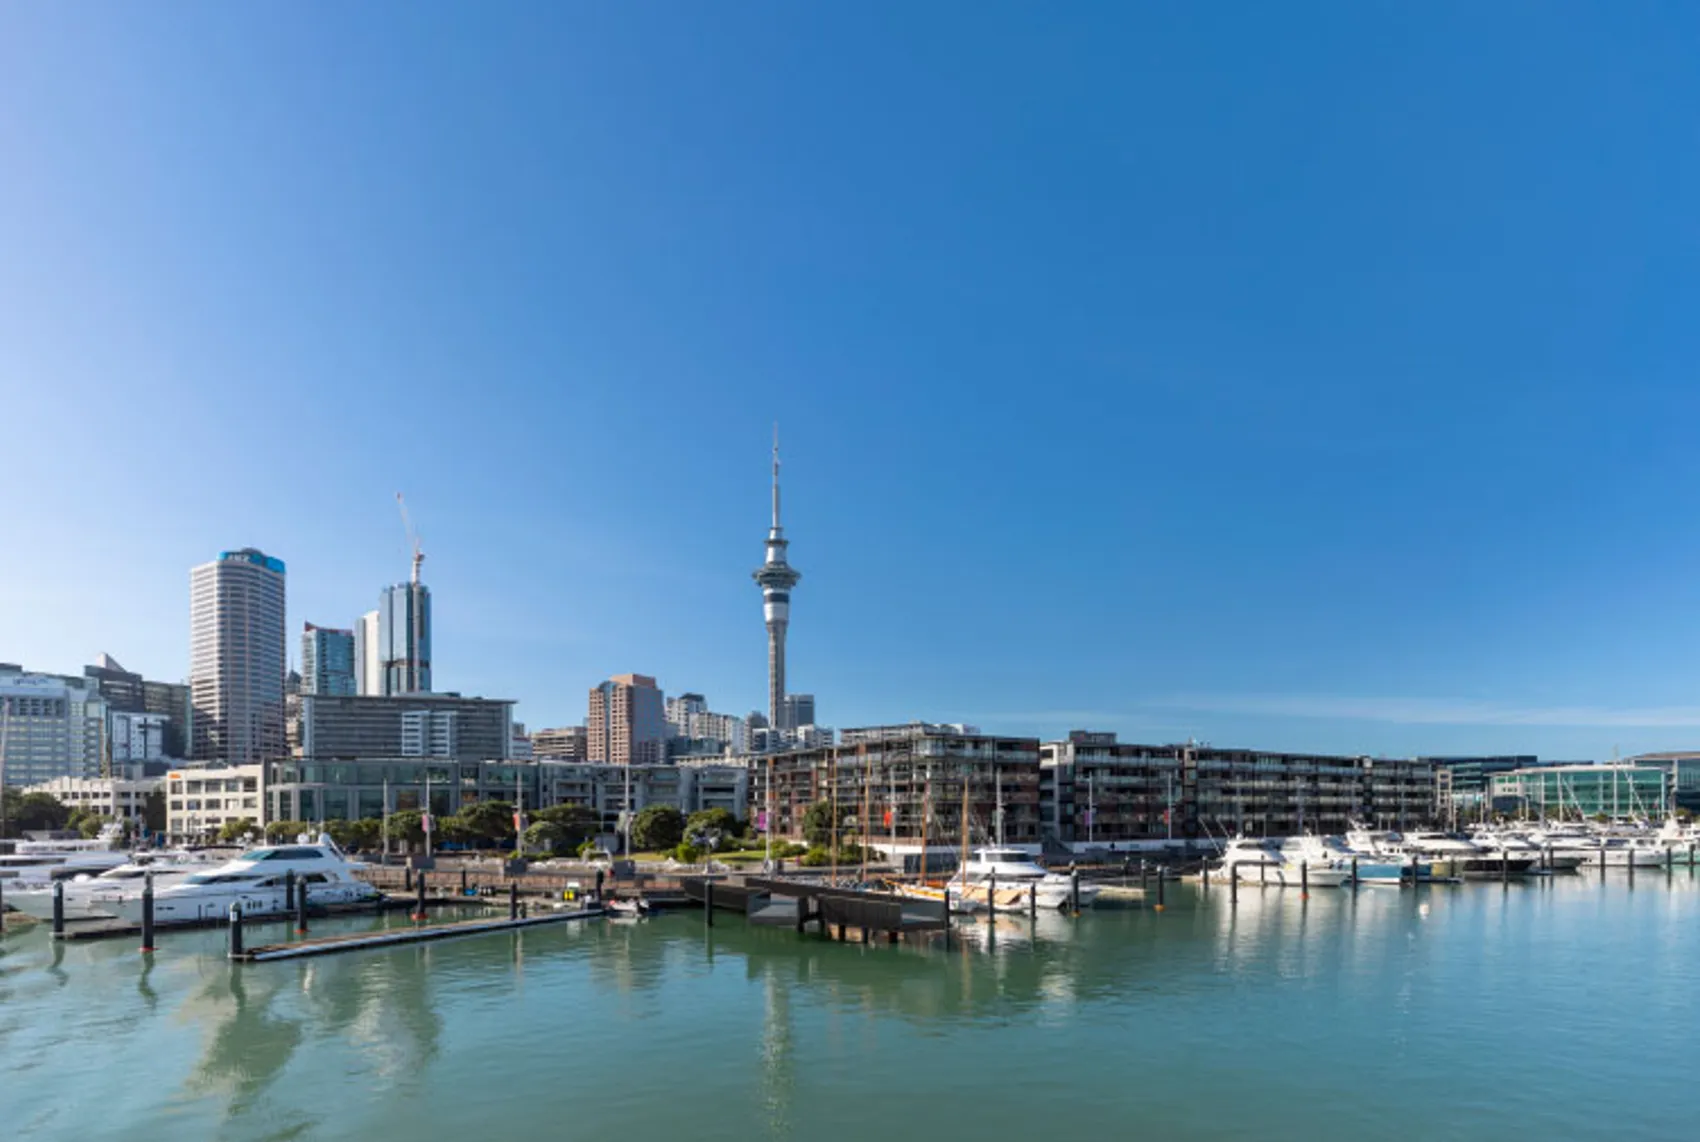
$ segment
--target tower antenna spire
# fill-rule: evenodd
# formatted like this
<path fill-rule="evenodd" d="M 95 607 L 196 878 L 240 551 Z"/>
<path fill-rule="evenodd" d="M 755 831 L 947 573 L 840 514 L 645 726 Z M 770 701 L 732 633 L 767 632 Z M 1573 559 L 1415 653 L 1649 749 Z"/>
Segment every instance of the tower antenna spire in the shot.
<path fill-rule="evenodd" d="M 779 428 L 776 421 L 774 427 L 773 456 L 772 466 L 773 474 L 772 501 L 772 528 L 776 533 L 781 529 L 780 501 L 780 466 L 779 443 Z"/>

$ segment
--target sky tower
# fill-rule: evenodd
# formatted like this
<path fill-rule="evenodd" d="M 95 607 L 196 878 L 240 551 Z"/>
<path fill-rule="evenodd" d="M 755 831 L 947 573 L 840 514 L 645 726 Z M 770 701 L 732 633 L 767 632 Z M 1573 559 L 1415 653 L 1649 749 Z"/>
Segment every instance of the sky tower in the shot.
<path fill-rule="evenodd" d="M 790 591 L 802 576 L 786 562 L 787 542 L 783 536 L 780 511 L 780 466 L 777 425 L 774 434 L 772 480 L 772 523 L 766 543 L 766 562 L 752 574 L 763 593 L 765 622 L 768 636 L 769 724 L 778 729 L 795 728 L 785 725 L 785 644 L 788 625 Z"/>

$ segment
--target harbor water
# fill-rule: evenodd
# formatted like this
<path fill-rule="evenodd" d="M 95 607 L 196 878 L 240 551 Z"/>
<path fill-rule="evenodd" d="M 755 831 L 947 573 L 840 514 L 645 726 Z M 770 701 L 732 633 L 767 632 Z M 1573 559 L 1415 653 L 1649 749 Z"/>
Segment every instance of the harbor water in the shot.
<path fill-rule="evenodd" d="M 9 1139 L 611 1139 L 1045 1139 L 1063 1131 L 1178 1139 L 1449 1138 L 1667 1139 L 1693 1136 L 1695 1032 L 1700 1011 L 1700 874 L 1681 869 L 1514 882 L 1311 892 L 1242 886 L 1236 908 L 1224 890 L 1171 889 L 1168 911 L 1124 910 L 973 922 L 946 945 L 844 945 L 722 916 L 711 930 L 693 911 L 639 922 L 581 921 L 514 933 L 283 963 L 230 965 L 218 930 L 164 933 L 154 957 L 140 956 L 133 940 L 53 942 L 43 926 L 0 937 L 0 1130 Z M 391 917 L 318 922 L 314 935 L 406 920 Z M 249 944 L 291 938 L 280 923 L 251 930 Z"/>

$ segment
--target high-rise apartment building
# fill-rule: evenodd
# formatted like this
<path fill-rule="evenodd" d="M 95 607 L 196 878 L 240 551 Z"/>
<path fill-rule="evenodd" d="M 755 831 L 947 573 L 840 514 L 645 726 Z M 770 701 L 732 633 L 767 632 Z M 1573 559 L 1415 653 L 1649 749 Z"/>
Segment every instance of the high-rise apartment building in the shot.
<path fill-rule="evenodd" d="M 587 723 L 587 760 L 617 764 L 660 764 L 664 759 L 667 731 L 663 694 L 652 677 L 635 674 L 618 675 L 590 690 Z"/>
<path fill-rule="evenodd" d="M 431 691 L 431 602 L 429 589 L 421 583 L 411 582 L 388 587 L 382 592 L 378 626 L 379 657 L 382 673 L 382 693 L 390 696 Z"/>
<path fill-rule="evenodd" d="M 373 610 L 361 615 L 354 628 L 354 645 L 356 684 L 357 694 L 363 696 L 378 696 L 383 694 L 383 672 L 380 654 L 380 610 Z"/>
<path fill-rule="evenodd" d="M 222 553 L 216 560 L 191 569 L 191 654 L 190 685 L 193 714 L 191 753 L 197 759 L 247 765 L 286 754 L 284 693 L 287 670 L 285 613 L 286 575 L 284 562 L 250 547 Z"/>
<path fill-rule="evenodd" d="M 107 705 L 94 681 L 73 677 L 28 673 L 16 664 L 0 664 L 0 784 L 23 787 L 66 777 L 95 778 L 101 777 L 107 710 Z"/>
<path fill-rule="evenodd" d="M 98 683 L 101 694 L 113 714 L 156 715 L 160 719 L 157 740 L 137 742 L 149 761 L 158 758 L 183 758 L 187 756 L 192 717 L 190 689 L 187 684 L 152 681 L 126 669 L 109 655 L 102 653 L 94 665 L 84 666 L 84 676 Z M 144 736 L 155 731 L 144 730 Z"/>
<path fill-rule="evenodd" d="M 533 756 L 539 760 L 555 760 L 581 762 L 587 760 L 587 728 L 582 725 L 539 729 L 531 734 Z"/>
<path fill-rule="evenodd" d="M 327 628 L 305 623 L 302 638 L 301 693 L 343 696 L 354 696 L 357 692 L 355 638 L 353 630 Z"/>
<path fill-rule="evenodd" d="M 784 715 L 780 723 L 780 728 L 786 730 L 797 730 L 806 726 L 814 726 L 816 722 L 815 699 L 813 694 L 786 694 L 784 701 Z"/>

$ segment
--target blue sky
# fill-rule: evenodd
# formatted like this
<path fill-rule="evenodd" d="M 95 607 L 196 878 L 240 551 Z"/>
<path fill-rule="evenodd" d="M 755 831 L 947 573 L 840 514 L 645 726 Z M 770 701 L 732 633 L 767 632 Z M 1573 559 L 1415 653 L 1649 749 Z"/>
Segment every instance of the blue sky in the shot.
<path fill-rule="evenodd" d="M 103 650 L 153 677 L 187 672 L 187 568 L 249 543 L 289 561 L 291 623 L 350 624 L 408 564 L 393 493 L 405 490 L 425 543 L 439 687 L 514 698 L 531 726 L 581 719 L 590 684 L 632 669 L 739 713 L 765 701 L 758 589 L 771 422 L 782 422 L 795 591 L 790 676 L 835 726 L 925 717 L 1050 736 L 1083 724 L 1140 739 L 1393 754 L 1515 749 L 1568 759 L 1700 744 L 1700 450 L 1695 445 L 1700 11 L 1684 5 L 844 5 L 663 4 L 10 6 L 0 38 L 0 418 L 0 659 L 71 672 Z"/>

